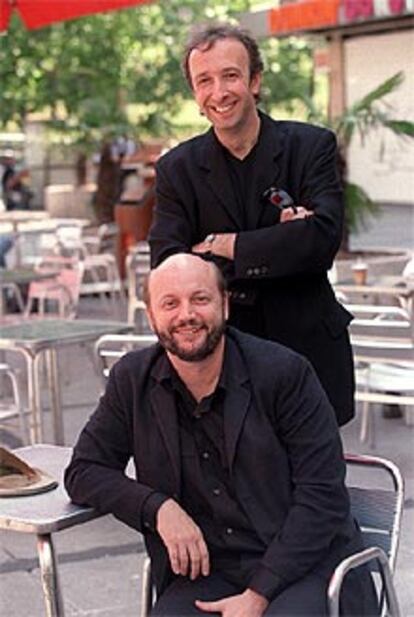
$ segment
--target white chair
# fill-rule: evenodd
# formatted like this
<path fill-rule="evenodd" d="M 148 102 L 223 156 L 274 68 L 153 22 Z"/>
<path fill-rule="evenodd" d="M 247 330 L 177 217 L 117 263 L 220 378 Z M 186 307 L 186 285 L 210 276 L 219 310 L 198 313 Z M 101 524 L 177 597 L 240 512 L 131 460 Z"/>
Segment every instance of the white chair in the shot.
<path fill-rule="evenodd" d="M 356 316 L 350 327 L 351 339 L 354 355 L 356 371 L 356 400 L 363 402 L 360 438 L 363 443 L 369 441 L 373 446 L 375 442 L 374 426 L 371 410 L 371 405 L 376 403 L 402 405 L 410 406 L 414 405 L 414 354 L 413 325 L 409 320 L 406 312 L 402 308 L 385 306 L 361 306 L 356 310 L 356 305 L 346 305 Z M 406 420 L 410 421 L 410 411 L 406 410 Z"/>
<path fill-rule="evenodd" d="M 114 314 L 118 314 L 120 309 L 119 302 L 123 303 L 126 299 L 122 283 L 120 278 L 114 253 L 103 249 L 108 246 L 107 239 L 111 237 L 109 225 L 101 225 L 94 236 L 84 236 L 82 228 L 76 225 L 65 225 L 57 229 L 58 241 L 62 255 L 69 255 L 76 256 L 83 264 L 84 273 L 80 292 L 82 295 L 99 294 L 103 303 L 107 303 L 107 293 L 111 303 Z"/>
<path fill-rule="evenodd" d="M 157 342 L 157 337 L 152 334 L 109 334 L 101 336 L 96 342 L 94 350 L 99 372 L 102 377 L 104 385 L 114 363 L 126 353 L 133 350 L 144 348 Z"/>
<path fill-rule="evenodd" d="M 0 384 L 2 387 L 2 395 L 0 399 L 0 425 L 5 425 L 6 421 L 17 417 L 19 421 L 19 427 L 23 444 L 29 443 L 29 430 L 25 413 L 23 408 L 19 390 L 19 385 L 16 371 L 4 362 L 0 362 Z M 9 381 L 10 396 L 6 395 L 7 388 L 6 381 Z"/>
<path fill-rule="evenodd" d="M 138 332 L 144 332 L 149 330 L 145 312 L 145 303 L 143 297 L 143 291 L 146 277 L 150 271 L 150 258 L 149 245 L 145 240 L 138 243 L 128 255 L 126 259 L 126 266 L 128 290 L 128 323 L 135 326 Z M 138 310 L 138 319 L 136 314 Z"/>

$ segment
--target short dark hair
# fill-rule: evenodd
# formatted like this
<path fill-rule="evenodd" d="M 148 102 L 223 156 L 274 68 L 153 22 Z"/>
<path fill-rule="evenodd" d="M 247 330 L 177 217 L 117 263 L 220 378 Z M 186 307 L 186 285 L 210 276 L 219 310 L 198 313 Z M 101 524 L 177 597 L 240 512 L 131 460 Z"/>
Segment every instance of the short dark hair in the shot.
<path fill-rule="evenodd" d="M 202 26 L 191 34 L 189 39 L 185 47 L 182 63 L 182 67 L 186 80 L 192 89 L 192 83 L 189 68 L 189 56 L 194 49 L 199 49 L 203 51 L 209 50 L 218 40 L 229 39 L 234 39 L 240 42 L 245 48 L 248 54 L 249 59 L 250 79 L 257 74 L 262 72 L 264 67 L 259 48 L 257 42 L 248 31 L 237 26 L 229 24 L 217 23 Z"/>

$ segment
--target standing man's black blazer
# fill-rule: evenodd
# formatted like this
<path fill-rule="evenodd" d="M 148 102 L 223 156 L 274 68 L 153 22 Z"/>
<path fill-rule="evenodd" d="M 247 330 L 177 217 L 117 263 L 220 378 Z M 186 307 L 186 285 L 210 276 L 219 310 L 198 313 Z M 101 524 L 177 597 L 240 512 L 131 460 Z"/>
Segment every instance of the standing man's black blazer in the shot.
<path fill-rule="evenodd" d="M 216 260 L 223 270 L 230 285 L 231 295 L 230 323 L 247 332 L 283 343 L 306 356 L 312 363 L 333 405 L 340 425 L 350 420 L 354 413 L 354 388 L 352 355 L 347 332 L 351 316 L 336 300 L 327 277 L 340 243 L 343 223 L 343 204 L 336 164 L 336 141 L 333 132 L 303 123 L 276 121 L 261 113 L 261 127 L 256 153 L 256 162 L 245 198 L 246 214 L 243 222 L 237 207 L 223 149 L 211 129 L 205 134 L 194 138 L 176 147 L 161 158 L 157 165 L 155 217 L 149 238 L 153 267 L 170 255 L 179 252 L 187 252 L 210 233 L 237 232 L 234 263 L 221 259 Z M 303 205 L 314 212 L 314 217 L 280 224 L 276 207 L 263 199 L 263 193 L 271 186 L 287 191 L 296 205 Z"/>
<path fill-rule="evenodd" d="M 344 484 L 345 468 L 340 440 L 333 411 L 309 363 L 304 358 L 282 346 L 228 328 L 226 344 L 226 396 L 223 407 L 224 440 L 232 484 L 238 501 L 267 549 L 260 564 L 273 573 L 275 595 L 311 571 L 318 572 L 327 582 L 334 566 L 346 555 L 361 548 L 360 535 L 350 514 L 349 498 Z M 162 591 L 172 576 L 167 553 L 159 535 L 145 524 L 141 516 L 146 499 L 155 491 L 181 502 L 181 461 L 177 412 L 174 399 L 157 378 L 154 367 L 163 349 L 156 346 L 127 354 L 112 369 L 104 396 L 80 435 L 71 463 L 65 474 L 65 484 L 71 498 L 77 503 L 90 505 L 105 513 L 111 513 L 125 523 L 143 533 L 152 562 L 158 591 Z M 132 456 L 137 479 L 126 477 L 124 471 Z"/>

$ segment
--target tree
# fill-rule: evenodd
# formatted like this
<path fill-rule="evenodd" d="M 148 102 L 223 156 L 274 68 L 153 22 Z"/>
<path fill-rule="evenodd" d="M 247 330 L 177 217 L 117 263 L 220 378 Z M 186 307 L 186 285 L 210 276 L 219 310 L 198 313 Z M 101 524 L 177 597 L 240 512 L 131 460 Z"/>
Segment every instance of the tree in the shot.
<path fill-rule="evenodd" d="M 1 38 L 0 57 L 0 125 L 24 127 L 26 118 L 33 112 L 47 112 L 49 119 L 48 126 L 55 136 L 60 136 L 77 149 L 81 157 L 92 150 L 101 149 L 116 136 L 127 133 L 139 140 L 148 137 L 182 137 L 194 132 L 194 116 L 185 123 L 176 121 L 183 108 L 191 105 L 192 97 L 180 68 L 182 49 L 191 26 L 207 19 L 229 19 L 250 8 L 253 0 L 234 0 L 226 3 L 221 0 L 161 0 L 135 9 L 87 17 L 69 22 L 64 22 L 36 31 L 27 31 L 15 16 L 7 34 Z M 289 105 L 289 101 L 309 94 L 310 72 L 306 44 L 289 40 L 281 42 L 271 39 L 262 43 L 267 69 L 264 77 L 263 100 Z M 115 177 L 103 172 L 102 178 Z M 107 217 L 107 204 L 102 207 Z M 111 191 L 103 190 L 107 196 Z"/>

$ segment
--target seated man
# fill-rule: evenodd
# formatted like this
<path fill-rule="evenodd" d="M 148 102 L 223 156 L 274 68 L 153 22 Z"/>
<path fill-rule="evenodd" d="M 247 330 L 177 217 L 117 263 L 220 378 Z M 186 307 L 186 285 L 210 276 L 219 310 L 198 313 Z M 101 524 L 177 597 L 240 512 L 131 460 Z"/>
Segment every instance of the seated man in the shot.
<path fill-rule="evenodd" d="M 260 617 L 264 615 L 327 615 L 326 590 L 333 568 L 343 557 L 361 548 L 361 537 L 349 511 L 349 499 L 344 483 L 345 467 L 334 413 L 308 361 L 277 343 L 266 341 L 225 326 L 229 304 L 221 274 L 215 266 L 194 255 L 172 255 L 149 275 L 147 294 L 148 317 L 160 344 L 125 355 L 113 368 L 104 396 L 81 434 L 65 476 L 67 490 L 75 503 L 91 505 L 104 513 L 113 513 L 117 518 L 144 534 L 159 598 L 150 615 L 170 617 L 213 613 L 225 617 Z M 378 615 L 370 575 L 364 570 L 349 573 L 342 596 L 341 615 Z M 127 478 L 124 471 L 131 456 L 135 463 L 136 479 Z"/>

